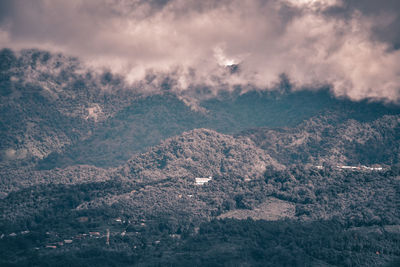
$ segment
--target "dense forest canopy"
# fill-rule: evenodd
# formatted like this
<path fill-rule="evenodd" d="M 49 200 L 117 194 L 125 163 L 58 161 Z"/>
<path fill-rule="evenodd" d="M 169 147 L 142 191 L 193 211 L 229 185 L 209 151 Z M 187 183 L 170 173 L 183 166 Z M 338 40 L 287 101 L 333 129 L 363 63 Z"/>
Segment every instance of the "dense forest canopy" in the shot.
<path fill-rule="evenodd" d="M 182 266 L 192 265 L 201 266 L 398 266 L 400 253 L 400 109 L 397 105 L 366 101 L 354 102 L 332 96 L 329 87 L 318 90 L 293 91 L 288 80 L 283 76 L 280 84 L 270 90 L 249 90 L 220 91 L 214 96 L 203 87 L 181 92 L 173 91 L 174 81 L 166 77 L 159 90 L 150 91 L 151 82 L 128 87 L 120 77 L 109 72 L 93 72 L 82 69 L 77 59 L 37 50 L 25 50 L 18 53 L 6 48 L 0 52 L 0 138 L 0 266 L 112 266 L 116 265 L 155 266 L 161 265 Z M 195 184 L 196 179 L 206 177 L 203 185 Z"/>

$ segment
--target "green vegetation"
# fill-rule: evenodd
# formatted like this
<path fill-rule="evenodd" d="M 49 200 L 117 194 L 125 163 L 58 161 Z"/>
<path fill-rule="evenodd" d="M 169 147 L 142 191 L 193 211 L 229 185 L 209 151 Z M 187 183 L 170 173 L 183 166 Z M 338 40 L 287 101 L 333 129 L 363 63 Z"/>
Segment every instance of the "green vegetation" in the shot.
<path fill-rule="evenodd" d="M 3 264 L 27 265 L 31 263 L 50 266 L 57 262 L 62 265 L 79 265 L 88 266 L 95 263 L 101 266 L 124 264 L 153 266 L 167 264 L 184 266 L 192 264 L 199 265 L 230 265 L 241 264 L 277 266 L 329 265 L 346 266 L 373 266 L 389 264 L 400 256 L 400 231 L 396 230 L 400 224 L 399 204 L 400 186 L 398 178 L 400 168 L 395 166 L 382 172 L 342 170 L 328 167 L 321 170 L 313 168 L 293 167 L 282 170 L 268 169 L 263 176 L 246 183 L 241 177 L 215 176 L 212 181 L 202 186 L 195 186 L 193 178 L 185 177 L 155 181 L 135 182 L 118 176 L 106 182 L 88 183 L 73 185 L 46 185 L 27 188 L 10 194 L 1 201 L 1 229 L 5 235 L 0 241 Z M 295 217 L 275 222 L 227 219 L 215 220 L 217 216 L 236 209 L 253 209 L 271 197 L 275 197 L 296 205 Z M 110 230 L 110 246 L 106 245 L 106 229 Z M 61 245 L 57 243 L 70 238 L 74 243 Z M 90 236 L 88 232 L 100 232 L 100 237 Z M 50 244 L 56 244 L 56 249 L 44 248 Z M 20 234 L 28 229 L 29 234 Z M 14 238 L 10 233 L 18 233 Z"/>
<path fill-rule="evenodd" d="M 18 53 L 5 49 L 0 51 L 0 212 L 0 266 L 9 266 L 321 266 L 398 266 L 400 254 L 400 108 L 379 103 L 357 102 L 331 97 L 329 90 L 291 92 L 290 84 L 283 77 L 281 86 L 270 92 L 251 91 L 243 93 L 240 88 L 233 92 L 220 91 L 216 94 L 209 88 L 195 88 L 182 92 L 175 91 L 173 78 L 150 76 L 130 89 L 120 78 L 108 72 L 96 73 L 83 69 L 76 59 L 36 50 L 28 50 Z M 195 185 L 195 178 L 212 176 L 211 180 L 203 185 Z"/>

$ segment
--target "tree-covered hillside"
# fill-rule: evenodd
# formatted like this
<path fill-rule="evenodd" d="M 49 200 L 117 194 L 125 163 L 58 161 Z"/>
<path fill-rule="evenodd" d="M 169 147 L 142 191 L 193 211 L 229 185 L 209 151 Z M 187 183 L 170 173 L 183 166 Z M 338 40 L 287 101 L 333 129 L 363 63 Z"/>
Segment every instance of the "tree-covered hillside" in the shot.
<path fill-rule="evenodd" d="M 383 266 L 395 262 L 400 255 L 399 244 L 400 228 L 400 168 L 395 165 L 378 170 L 360 169 L 343 169 L 327 164 L 322 167 L 301 164 L 286 166 L 279 164 L 248 138 L 224 135 L 210 130 L 198 129 L 170 139 L 142 154 L 137 155 L 120 167 L 106 170 L 87 166 L 79 166 L 31 173 L 31 185 L 26 178 L 14 184 L 10 181 L 11 192 L 7 192 L 0 201 L 2 264 L 26 265 L 31 263 L 39 266 L 58 262 L 62 265 L 69 265 L 74 262 L 84 265 L 113 265 L 117 264 L 150 266 L 170 263 L 174 265 L 230 265 L 241 262 L 253 265 L 289 265 Z M 195 185 L 195 178 L 211 175 L 211 180 L 203 185 Z M 109 232 L 109 245 L 106 239 Z"/>
<path fill-rule="evenodd" d="M 14 51 L 4 48 L 0 53 L 0 210 L 0 266 L 9 266 L 238 266 L 398 266 L 400 254 L 400 106 L 366 101 L 354 102 L 333 97 L 328 88 L 317 90 L 294 90 L 283 74 L 281 84 L 267 90 L 243 90 L 239 87 L 231 91 L 219 88 L 200 87 L 178 90 L 174 77 L 166 74 L 148 75 L 143 81 L 128 85 L 124 79 L 105 70 L 95 71 L 84 66 L 76 59 L 37 50 Z"/>
<path fill-rule="evenodd" d="M 318 116 L 304 122 L 293 128 L 278 129 L 260 128 L 245 131 L 239 136 L 245 136 L 250 138 L 274 158 L 283 164 L 304 164 L 311 163 L 315 165 L 322 165 L 323 163 L 355 165 L 363 165 L 384 164 L 391 165 L 399 163 L 400 147 L 400 120 L 399 116 L 384 116 L 375 120 L 366 122 L 362 122 L 352 119 L 341 121 L 339 116 L 335 114 L 327 114 L 329 115 Z"/>
<path fill-rule="evenodd" d="M 12 193 L 1 200 L 1 260 L 4 265 L 51 265 L 56 262 L 67 267 L 73 263 L 85 266 L 96 264 L 102 266 L 119 264 L 139 266 L 171 265 L 229 265 L 236 264 L 294 266 L 312 265 L 323 266 L 385 266 L 400 257 L 399 170 L 396 166 L 382 172 L 346 171 L 328 168 L 324 169 L 293 167 L 286 170 L 276 170 L 270 169 L 257 179 L 246 181 L 242 177 L 226 176 L 216 176 L 204 186 L 195 185 L 193 177 L 170 178 L 165 180 L 137 182 L 117 176 L 107 181 L 55 185 L 46 184 L 29 187 Z M 265 204 L 275 200 L 282 207 L 282 202 L 294 205 L 294 214 L 285 218 L 285 214 L 275 222 L 258 220 L 216 219 L 235 210 L 251 217 L 252 211 Z M 107 246 L 107 232 L 111 233 Z"/>
<path fill-rule="evenodd" d="M 333 97 L 328 88 L 312 91 L 294 91 L 288 81 L 283 76 L 281 84 L 267 90 L 242 91 L 240 87 L 233 91 L 203 87 L 181 91 L 176 87 L 174 78 L 167 75 L 149 76 L 142 82 L 130 85 L 126 84 L 123 78 L 112 74 L 106 70 L 98 71 L 91 70 L 74 58 L 37 50 L 25 50 L 18 52 L 3 48 L 0 52 L 0 92 L 0 133 L 2 141 L 0 145 L 0 168 L 20 168 L 24 166 L 35 166 L 41 169 L 50 169 L 56 167 L 64 167 L 76 164 L 90 164 L 99 167 L 115 167 L 122 164 L 132 156 L 162 142 L 165 139 L 196 128 L 212 129 L 225 134 L 236 134 L 247 129 L 259 127 L 277 128 L 294 127 L 316 116 L 334 114 L 335 119 L 330 122 L 332 127 L 351 119 L 361 123 L 373 121 L 383 116 L 400 114 L 399 106 L 372 103 L 367 101 L 355 102 Z"/>

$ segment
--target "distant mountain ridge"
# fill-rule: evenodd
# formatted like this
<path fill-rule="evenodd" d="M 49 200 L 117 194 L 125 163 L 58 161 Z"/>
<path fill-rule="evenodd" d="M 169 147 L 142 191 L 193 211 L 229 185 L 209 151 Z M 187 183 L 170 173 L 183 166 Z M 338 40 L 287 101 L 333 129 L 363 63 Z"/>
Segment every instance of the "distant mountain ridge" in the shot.
<path fill-rule="evenodd" d="M 221 91 L 212 94 L 212 88 L 196 88 L 181 92 L 175 91 L 173 78 L 152 78 L 133 88 L 126 85 L 122 78 L 105 71 L 97 73 L 84 68 L 77 59 L 37 50 L 25 50 L 18 52 L 3 48 L 0 52 L 0 90 L 0 136 L 2 140 L 0 147 L 0 169 L 25 167 L 43 169 L 72 166 L 78 164 L 94 165 L 98 167 L 116 167 L 124 163 L 135 154 L 145 152 L 149 147 L 157 145 L 167 138 L 179 135 L 186 131 L 201 128 L 211 129 L 224 134 L 238 134 L 243 131 L 260 127 L 277 128 L 293 128 L 312 118 L 326 118 L 325 122 L 331 126 L 318 126 L 333 131 L 334 127 L 351 119 L 356 123 L 369 123 L 386 115 L 400 115 L 400 106 L 364 101 L 358 102 L 334 98 L 326 88 L 316 91 L 293 91 L 287 80 L 272 91 L 254 91 L 242 92 L 240 88 L 233 92 Z M 157 80 L 157 84 L 153 84 L 153 80 Z"/>
<path fill-rule="evenodd" d="M 257 127 L 277 128 L 282 127 L 294 127 L 303 122 L 314 117 L 326 116 L 328 124 L 330 116 L 332 125 L 343 123 L 349 119 L 353 119 L 357 122 L 370 122 L 388 114 L 400 114 L 400 109 L 395 106 L 387 107 L 378 103 L 354 103 L 347 100 L 338 100 L 331 97 L 327 91 L 315 92 L 304 91 L 281 95 L 276 92 L 251 92 L 241 95 L 227 95 L 201 101 L 198 103 L 206 112 L 195 111 L 188 106 L 174 93 L 166 93 L 139 98 L 132 100 L 131 104 L 103 122 L 99 123 L 93 131 L 91 136 L 69 146 L 62 152 L 54 152 L 40 164 L 45 168 L 51 168 L 55 166 L 67 166 L 75 164 L 91 164 L 102 167 L 115 166 L 122 164 L 136 153 L 145 151 L 148 147 L 159 144 L 163 139 L 180 134 L 186 131 L 198 128 L 205 128 L 212 129 L 225 134 L 237 134 L 242 131 Z"/>
<path fill-rule="evenodd" d="M 384 164 L 391 165 L 398 164 L 400 159 L 400 116 L 397 115 L 385 116 L 371 122 L 361 122 L 351 119 L 342 122 L 337 120 L 337 116 L 331 115 L 312 118 L 293 128 L 276 130 L 267 128 L 260 128 L 246 131 L 241 135 L 251 138 L 254 142 L 282 164 L 307 164 L 321 165 L 325 163 L 357 165 L 362 164 L 368 165 L 377 164 Z"/>

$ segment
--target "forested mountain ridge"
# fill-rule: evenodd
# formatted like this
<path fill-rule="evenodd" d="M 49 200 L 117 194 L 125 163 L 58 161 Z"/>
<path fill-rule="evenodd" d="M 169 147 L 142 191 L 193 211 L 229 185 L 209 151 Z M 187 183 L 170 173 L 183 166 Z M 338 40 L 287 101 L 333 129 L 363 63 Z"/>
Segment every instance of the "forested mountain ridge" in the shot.
<path fill-rule="evenodd" d="M 122 168 L 122 175 L 127 178 L 143 180 L 158 180 L 162 178 L 173 178 L 184 177 L 193 179 L 195 177 L 224 176 L 239 177 L 252 179 L 261 177 L 267 166 L 279 169 L 285 168 L 277 162 L 261 149 L 255 146 L 253 142 L 246 138 L 234 138 L 231 136 L 218 133 L 212 130 L 202 129 L 196 129 L 182 134 L 182 135 L 169 139 L 145 153 L 135 156 L 126 163 Z"/>
<path fill-rule="evenodd" d="M 44 170 L 40 171 L 36 170 L 2 170 L 2 194 L 29 186 L 41 184 L 77 184 L 91 182 L 100 182 L 119 177 L 124 181 L 139 182 L 145 181 L 150 182 L 174 178 L 192 180 L 196 177 L 221 176 L 238 177 L 242 179 L 254 179 L 262 177 L 267 166 L 277 170 L 285 168 L 263 150 L 255 146 L 249 138 L 235 138 L 231 136 L 218 133 L 212 130 L 204 129 L 196 129 L 166 140 L 159 145 L 151 148 L 146 152 L 135 155 L 124 164 L 116 168 L 105 169 L 82 165 L 72 166 L 62 169 Z"/>
<path fill-rule="evenodd" d="M 159 189 L 165 187 L 160 197 L 164 194 L 167 199 L 171 198 L 178 202 L 177 194 L 181 196 L 193 195 L 196 177 L 212 177 L 200 200 L 212 206 L 214 216 L 223 211 L 234 208 L 254 208 L 269 196 L 273 196 L 285 201 L 296 203 L 298 211 L 297 216 L 303 220 L 331 219 L 335 213 L 344 221 L 348 221 L 355 210 L 355 203 L 368 203 L 369 208 L 379 213 L 380 221 L 387 217 L 387 223 L 395 223 L 399 215 L 392 215 L 398 204 L 398 181 L 396 165 L 384 168 L 380 171 L 362 170 L 343 170 L 327 165 L 324 170 L 308 164 L 300 164 L 283 165 L 273 158 L 247 137 L 233 137 L 205 129 L 196 129 L 166 140 L 161 144 L 133 157 L 125 164 L 117 168 L 104 169 L 87 166 L 79 166 L 43 171 L 34 171 L 4 172 L 2 183 L 3 201 L 7 202 L 11 198 L 17 197 L 20 193 L 28 191 L 34 192 L 38 189 L 47 191 L 46 187 L 83 187 L 93 185 L 110 184 L 109 188 L 101 192 L 106 198 L 89 198 L 96 207 L 119 202 L 124 213 L 129 211 L 137 204 L 149 201 Z M 138 188 L 147 189 L 154 193 L 141 195 L 140 201 L 136 202 Z M 374 205 L 369 202 L 374 195 L 385 197 Z M 8 205 L 4 205 L 10 214 L 19 209 Z M 385 205 L 391 211 L 386 214 L 384 209 L 378 207 L 387 201 Z M 134 202 L 126 206 L 126 200 L 131 198 Z M 343 205 L 341 211 L 336 210 L 339 205 Z M 235 204 L 224 201 L 230 198 Z M 74 205 L 83 204 L 78 199 Z M 209 210 L 202 203 L 204 211 Z M 155 207 L 159 212 L 165 209 Z M 52 197 L 51 191 L 45 195 Z M 360 221 L 366 223 L 366 218 Z"/>
<path fill-rule="evenodd" d="M 152 77 L 133 88 L 128 87 L 121 78 L 106 71 L 96 73 L 85 69 L 74 59 L 35 50 L 16 52 L 2 49 L 0 56 L 1 117 L 0 212 L 0 265 L 11 266 L 81 265 L 86 266 L 132 265 L 136 266 L 179 265 L 331 266 L 384 266 L 400 258 L 400 170 L 399 166 L 400 138 L 400 110 L 398 106 L 366 101 L 354 102 L 333 97 L 327 89 L 312 91 L 293 91 L 289 83 L 283 83 L 269 91 L 214 91 L 210 88 L 195 88 L 191 91 L 179 92 L 170 77 Z M 360 164 L 379 168 L 357 168 Z M 195 178 L 207 178 L 202 181 L 198 183 Z M 352 168 L 339 168 L 349 164 Z"/>
<path fill-rule="evenodd" d="M 317 116 L 298 125 L 297 127 L 280 129 L 261 128 L 245 131 L 239 135 L 251 138 L 259 147 L 266 150 L 273 157 L 283 164 L 308 164 L 321 165 L 325 162 L 326 163 L 352 165 L 365 165 L 382 164 L 391 165 L 399 163 L 400 147 L 400 117 L 395 115 L 387 115 L 370 122 L 360 122 L 353 119 L 347 120 L 343 122 L 336 122 L 337 116 L 333 114 L 328 115 Z"/>
<path fill-rule="evenodd" d="M 293 128 L 272 129 L 268 128 L 260 128 L 246 131 L 233 136 L 221 134 L 212 130 L 202 129 L 192 130 L 166 140 L 157 146 L 149 148 L 147 152 L 137 154 L 119 167 L 108 170 L 97 168 L 105 176 L 113 176 L 117 173 L 126 179 L 141 181 L 150 180 L 157 180 L 176 177 L 205 177 L 216 175 L 229 175 L 246 179 L 252 179 L 260 176 L 267 166 L 272 166 L 276 169 L 282 169 L 292 164 L 309 165 L 315 166 L 324 164 L 339 165 L 378 165 L 391 166 L 398 163 L 400 138 L 399 117 L 394 115 L 388 115 L 371 122 L 359 122 L 352 119 L 344 122 L 337 122 L 337 117 L 330 115 L 325 115 L 312 118 Z M 17 170 L 2 168 L 2 193 L 9 192 L 23 184 L 29 185 L 38 183 L 36 181 L 56 182 L 63 179 L 63 169 L 56 169 L 53 175 L 52 171 Z M 77 173 L 71 176 L 70 172 L 79 173 L 78 169 L 85 170 L 71 166 L 65 170 L 71 181 L 82 182 L 93 179 L 89 174 L 83 174 L 77 178 Z M 84 167 L 89 169 L 93 167 Z"/>
<path fill-rule="evenodd" d="M 156 145 L 166 138 L 180 134 L 186 131 L 198 128 L 212 129 L 225 134 L 236 134 L 255 127 L 282 128 L 286 127 L 291 128 L 311 119 L 326 116 L 332 127 L 351 119 L 357 122 L 368 123 L 386 115 L 400 114 L 400 109 L 396 106 L 387 106 L 377 103 L 370 103 L 366 102 L 356 103 L 346 100 L 338 100 L 329 95 L 329 91 L 315 92 L 287 92 L 271 91 L 273 92 L 222 93 L 218 96 L 198 101 L 200 110 L 194 110 L 183 101 L 181 97 L 173 92 L 166 92 L 133 100 L 130 105 L 97 126 L 92 135 L 88 138 L 68 147 L 65 151 L 52 153 L 38 165 L 42 168 L 64 167 L 75 164 L 89 164 L 101 167 L 117 166 L 123 163 L 136 153 L 145 151 L 148 147 Z"/>
<path fill-rule="evenodd" d="M 183 254 L 186 263 L 194 261 L 193 255 L 197 255 L 207 263 L 227 262 L 235 255 L 240 255 L 236 262 L 270 263 L 272 259 L 264 255 L 285 255 L 285 259 L 276 258 L 272 262 L 281 263 L 286 261 L 296 265 L 317 261 L 321 264 L 375 266 L 390 263 L 400 256 L 398 248 L 400 217 L 399 211 L 400 195 L 400 169 L 396 166 L 380 171 L 348 170 L 295 166 L 280 170 L 268 165 L 265 172 L 249 181 L 242 177 L 240 161 L 241 152 L 233 145 L 233 153 L 240 157 L 227 168 L 229 172 L 213 173 L 212 180 L 201 186 L 195 184 L 196 167 L 192 174 L 181 161 L 189 151 L 180 145 L 192 146 L 184 142 L 174 144 L 175 140 L 219 135 L 208 130 L 197 130 L 172 139 L 148 152 L 140 164 L 140 158 L 134 158 L 127 163 L 128 170 L 112 169 L 106 173 L 87 167 L 60 169 L 57 182 L 41 182 L 15 190 L 0 200 L 2 237 L 0 245 L 12 249 L 12 253 L 2 254 L 2 263 L 23 264 L 26 260 L 40 265 L 57 257 L 62 265 L 68 265 L 69 258 L 87 264 L 88 256 L 92 260 L 102 258 L 96 251 L 110 255 L 99 264 L 108 265 L 116 262 L 137 265 L 151 265 L 166 262 L 177 262 Z M 251 220 L 253 210 L 259 213 L 268 213 L 272 207 L 279 224 Z M 242 214 L 241 220 L 213 220 L 233 211 Z M 168 157 L 165 176 L 158 176 L 159 164 L 164 155 Z M 262 238 L 256 243 L 245 241 L 249 231 Z M 212 247 L 221 253 L 218 261 L 208 249 Z M 49 179 L 56 178 L 56 170 L 46 171 Z M 111 231 L 110 245 L 106 245 L 106 232 Z M 231 138 L 220 136 L 218 140 L 225 142 Z M 155 161 L 149 157 L 160 151 Z M 197 153 L 205 160 L 209 154 Z M 287 206 L 294 210 L 287 216 Z M 66 244 L 63 240 L 73 240 L 73 244 Z M 217 162 L 211 159 L 210 168 Z M 203 171 L 210 171 L 205 165 Z M 212 147 L 217 142 L 209 142 Z M 258 209 L 265 204 L 265 209 Z"/>
<path fill-rule="evenodd" d="M 65 167 L 77 164 L 88 164 L 100 167 L 115 167 L 122 164 L 135 154 L 146 151 L 149 147 L 159 144 L 165 139 L 193 129 L 202 128 L 212 129 L 225 134 L 236 134 L 247 129 L 258 127 L 293 127 L 313 117 L 328 114 L 339 116 L 336 124 L 351 119 L 361 122 L 370 122 L 383 116 L 400 114 L 400 107 L 365 101 L 357 102 L 335 98 L 327 88 L 315 91 L 293 91 L 289 82 L 285 79 L 274 88 L 264 91 L 244 91 L 240 88 L 231 92 L 209 88 L 198 88 L 182 91 L 175 88 L 176 81 L 167 75 L 154 75 L 139 84 L 127 85 L 122 78 L 107 71 L 94 71 L 81 64 L 78 59 L 38 50 L 25 50 L 18 52 L 3 48 L 0 53 L 1 62 L 0 89 L 0 121 L 1 133 L 0 155 L 1 165 L 5 168 L 19 168 L 26 166 L 48 169 L 56 167 Z"/>

